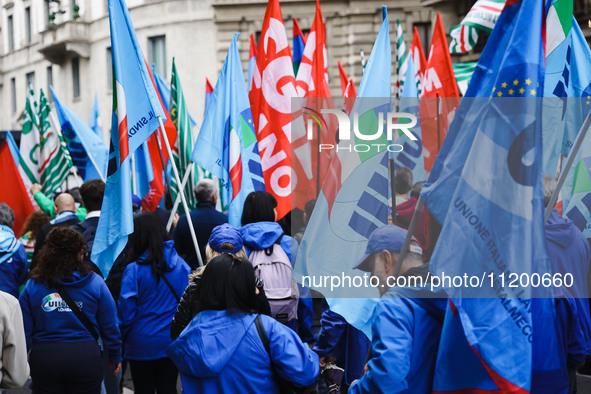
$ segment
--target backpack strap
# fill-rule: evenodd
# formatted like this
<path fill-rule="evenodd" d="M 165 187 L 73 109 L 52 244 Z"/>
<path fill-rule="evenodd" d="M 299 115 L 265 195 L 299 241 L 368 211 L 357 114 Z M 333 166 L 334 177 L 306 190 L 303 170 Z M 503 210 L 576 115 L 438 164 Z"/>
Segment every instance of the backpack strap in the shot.
<path fill-rule="evenodd" d="M 266 255 L 269 256 L 273 253 L 273 248 L 275 244 L 280 245 L 282 238 L 282 237 L 286 234 L 282 233 L 281 234 L 277 240 L 275 241 L 273 245 L 272 245 L 268 248 L 264 249 Z"/>
<path fill-rule="evenodd" d="M 56 289 L 61 298 L 65 301 L 68 306 L 74 314 L 87 330 L 91 334 L 95 341 L 98 341 L 99 336 L 89 319 L 86 315 L 74 301 L 61 284 L 56 285 Z"/>
<path fill-rule="evenodd" d="M 268 354 L 271 361 L 272 363 L 270 347 L 270 343 L 267 335 L 262 324 L 262 319 L 261 321 L 260 313 L 255 319 L 255 324 L 260 338 Z"/>
<path fill-rule="evenodd" d="M 159 276 L 166 284 L 175 298 L 178 304 L 179 302 L 180 304 L 180 298 L 177 293 L 176 291 L 167 278 L 162 273 L 158 273 Z"/>

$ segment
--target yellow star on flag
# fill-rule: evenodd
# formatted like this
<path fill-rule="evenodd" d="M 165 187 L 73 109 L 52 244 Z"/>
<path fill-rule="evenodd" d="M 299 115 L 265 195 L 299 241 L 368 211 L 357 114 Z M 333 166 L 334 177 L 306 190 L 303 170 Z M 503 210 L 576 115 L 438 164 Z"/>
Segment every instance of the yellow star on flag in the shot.
<path fill-rule="evenodd" d="M 507 83 L 505 82 L 503 82 L 502 85 L 503 88 L 506 88 L 507 87 Z"/>
<path fill-rule="evenodd" d="M 498 91 L 500 92 L 497 92 L 497 96 L 501 97 L 502 95 L 502 91 Z"/>
<path fill-rule="evenodd" d="M 515 94 L 514 93 L 514 90 L 512 89 L 511 89 L 507 92 L 511 95 Z"/>
<path fill-rule="evenodd" d="M 519 82 L 517 78 L 516 80 L 513 81 L 513 83 L 515 86 L 518 85 Z"/>
<path fill-rule="evenodd" d="M 533 96 L 537 95 L 536 94 L 536 90 L 535 89 L 531 89 L 533 90 L 530 90 L 530 94 Z"/>
<path fill-rule="evenodd" d="M 525 82 L 527 85 L 532 84 L 530 83 L 532 82 L 529 78 L 525 80 Z"/>
<path fill-rule="evenodd" d="M 520 88 L 519 91 L 522 95 L 523 94 L 525 90 L 524 88 Z"/>
<path fill-rule="evenodd" d="M 493 87 L 492 92 L 494 93 L 496 91 L 496 87 Z"/>

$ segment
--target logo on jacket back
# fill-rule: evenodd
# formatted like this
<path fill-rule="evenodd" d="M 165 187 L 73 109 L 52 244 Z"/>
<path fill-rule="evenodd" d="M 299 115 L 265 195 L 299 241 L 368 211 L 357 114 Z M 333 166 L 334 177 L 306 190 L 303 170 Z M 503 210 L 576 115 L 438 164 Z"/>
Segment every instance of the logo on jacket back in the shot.
<path fill-rule="evenodd" d="M 62 300 L 61 296 L 57 293 L 52 293 L 43 298 L 42 303 L 42 307 L 45 312 L 51 312 L 58 309 L 58 312 L 71 312 L 71 310 L 65 301 Z M 82 302 L 76 302 L 79 308 L 82 308 Z"/>

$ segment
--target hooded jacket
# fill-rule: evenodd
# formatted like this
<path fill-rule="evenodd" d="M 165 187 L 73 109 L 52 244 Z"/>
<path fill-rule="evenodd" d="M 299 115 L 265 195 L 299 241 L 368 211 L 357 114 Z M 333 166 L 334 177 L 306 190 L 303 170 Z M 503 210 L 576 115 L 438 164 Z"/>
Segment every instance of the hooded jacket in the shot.
<path fill-rule="evenodd" d="M 28 264 L 26 252 L 24 246 L 15 236 L 13 231 L 8 226 L 0 225 L 0 290 L 8 293 L 15 297 L 19 296 L 19 286 L 24 283 L 27 277 L 28 271 Z"/>
<path fill-rule="evenodd" d="M 368 363 L 369 371 L 350 387 L 349 393 L 411 393 L 415 394 L 431 393 L 438 347 L 447 302 L 447 298 L 432 298 L 438 296 L 423 287 L 394 287 L 389 290 L 375 307 L 372 328 L 372 358 Z"/>
<path fill-rule="evenodd" d="M 24 325 L 28 348 L 40 342 L 71 342 L 94 341 L 93 337 L 61 298 L 56 289 L 47 287 L 43 284 L 30 279 L 21 293 L 19 300 L 23 315 Z M 102 278 L 92 272 L 83 277 L 76 271 L 69 280 L 62 283 L 64 288 L 75 302 L 79 305 L 103 340 L 103 344 L 108 350 L 111 364 L 121 361 L 121 339 L 116 316 L 116 306 L 110 293 Z"/>
<path fill-rule="evenodd" d="M 122 278 L 120 298 L 118 302 L 119 310 L 120 327 L 125 345 L 125 357 L 132 360 L 152 360 L 166 357 L 166 348 L 171 343 L 170 332 L 171 323 L 177 307 L 177 299 L 165 281 L 153 274 L 150 265 L 144 265 L 133 262 L 126 267 Z M 174 289 L 178 298 L 182 295 L 189 281 L 190 267 L 175 251 L 173 241 L 165 241 L 164 246 L 164 253 L 165 265 L 161 267 L 162 275 L 166 277 Z M 142 261 L 147 257 L 147 252 L 138 260 Z"/>
<path fill-rule="evenodd" d="M 27 359 L 27 355 L 26 342 L 24 333 L 22 312 L 17 299 L 6 293 L 0 291 L 0 388 L 13 388 L 22 387 L 26 382 L 29 376 L 29 367 Z"/>
<path fill-rule="evenodd" d="M 591 258 L 589 243 L 573 222 L 560 216 L 557 211 L 553 210 L 545 227 L 546 249 L 551 265 L 553 273 L 566 274 L 572 274 L 573 282 L 573 287 L 561 287 L 557 289 L 557 296 L 556 307 L 558 335 L 568 366 L 576 366 L 584 361 L 586 355 L 591 353 L 591 323 L 588 298 L 587 278 L 589 271 L 589 262 Z"/>
<path fill-rule="evenodd" d="M 240 230 L 244 246 L 248 255 L 255 250 L 262 250 L 270 247 L 281 237 L 280 245 L 287 255 L 293 266 L 297 256 L 297 250 L 298 244 L 292 237 L 285 235 L 283 230 L 279 224 L 275 222 L 257 222 L 245 225 Z"/>
<path fill-rule="evenodd" d="M 260 315 L 263 326 L 269 340 L 272 363 L 259 335 L 254 321 L 257 315 L 238 312 L 230 314 L 228 311 L 208 310 L 199 313 L 176 341 L 171 344 L 166 352 L 180 371 L 183 388 L 187 393 L 279 393 L 279 388 L 274 374 L 299 386 L 310 386 L 316 379 L 319 373 L 319 357 L 303 343 L 292 330 L 268 316 Z"/>

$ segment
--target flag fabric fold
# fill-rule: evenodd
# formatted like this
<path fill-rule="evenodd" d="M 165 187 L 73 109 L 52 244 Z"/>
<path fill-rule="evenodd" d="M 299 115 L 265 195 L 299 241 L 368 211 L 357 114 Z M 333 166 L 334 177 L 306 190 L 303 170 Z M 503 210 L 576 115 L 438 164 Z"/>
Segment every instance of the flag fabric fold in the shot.
<path fill-rule="evenodd" d="M 229 223 L 237 227 L 241 226 L 242 209 L 247 195 L 252 192 L 265 190 L 263 175 L 248 97 L 243 71 L 237 45 L 239 33 L 236 33 L 233 39 L 212 96 L 210 107 L 206 114 L 199 133 L 190 159 L 222 181 L 222 187 L 228 190 L 228 194 L 231 198 L 228 215 Z M 224 129 L 219 129 L 222 124 Z"/>
<path fill-rule="evenodd" d="M 102 139 L 104 138 L 102 129 L 99 123 L 100 116 L 99 109 L 98 97 L 98 93 L 95 93 L 90 119 L 88 124 L 94 133 Z"/>
<path fill-rule="evenodd" d="M 274 195 L 278 202 L 277 211 L 279 220 L 291 210 L 291 191 L 297 187 L 297 180 L 292 175 L 291 144 L 292 138 L 292 122 L 291 99 L 298 96 L 293 71 L 291 54 L 281 12 L 279 0 L 269 0 L 265 15 L 258 49 L 256 57 L 256 66 L 253 73 L 253 81 L 249 95 L 264 177 L 267 191 Z"/>
<path fill-rule="evenodd" d="M 413 39 L 411 45 L 411 52 L 413 57 L 415 73 L 415 79 L 419 96 L 421 98 L 423 89 L 422 86 L 422 81 L 427 68 L 427 60 L 424 53 L 423 46 L 421 42 L 418 30 L 415 25 L 413 35 Z"/>
<path fill-rule="evenodd" d="M 158 118 L 166 119 L 166 115 L 153 83 L 138 42 L 126 4 L 123 0 L 108 0 L 113 66 L 114 70 L 113 87 L 113 108 L 109 157 L 105 194 L 91 256 L 92 260 L 106 276 L 127 242 L 128 235 L 132 233 L 133 229 L 130 156 L 159 127 Z"/>
<path fill-rule="evenodd" d="M 478 31 L 491 32 L 499 16 L 505 5 L 506 0 L 478 0 L 472 7 L 459 25 L 453 27 L 450 31 L 450 35 L 452 39 L 449 46 L 449 52 L 453 54 L 468 52 L 474 48 L 478 39 Z"/>
<path fill-rule="evenodd" d="M 100 136 L 94 132 L 92 128 L 87 125 L 72 111 L 67 107 L 61 103 L 52 86 L 49 86 L 53 97 L 57 115 L 60 123 L 63 135 L 70 150 L 76 152 L 81 148 L 81 155 L 75 158 L 72 153 L 74 162 L 80 175 L 85 181 L 93 179 L 105 179 L 108 157 L 108 149 L 103 140 L 102 131 Z M 89 157 L 92 157 L 98 168 L 98 172 L 92 163 Z"/>

